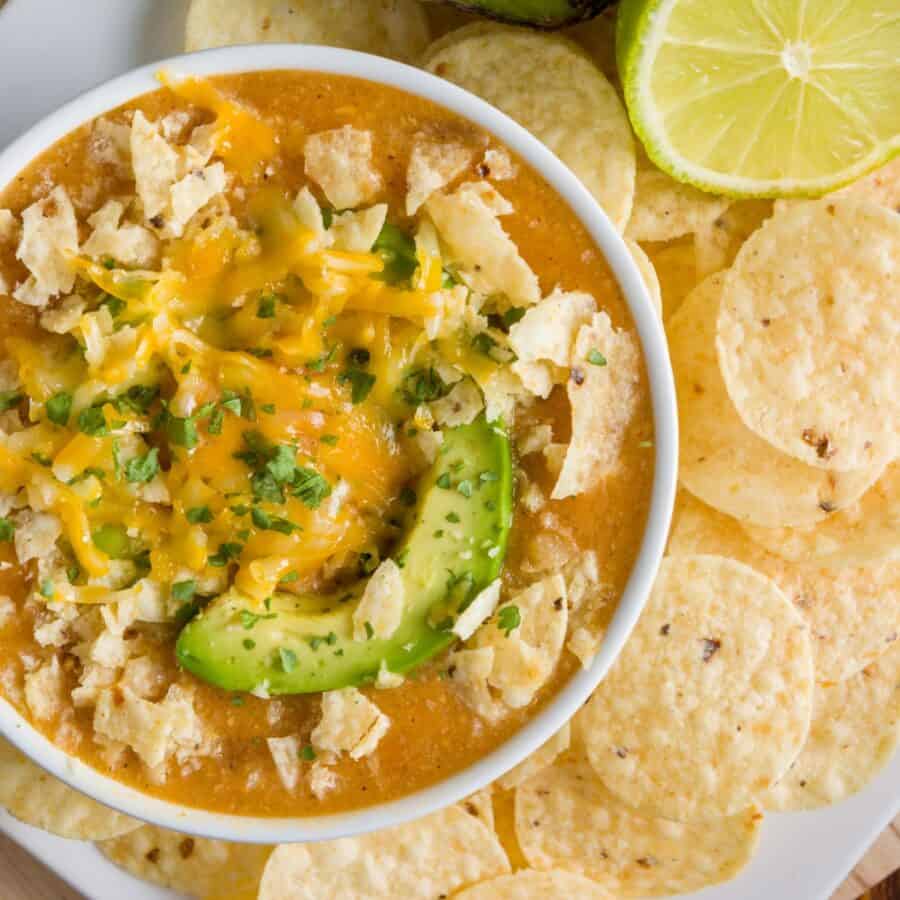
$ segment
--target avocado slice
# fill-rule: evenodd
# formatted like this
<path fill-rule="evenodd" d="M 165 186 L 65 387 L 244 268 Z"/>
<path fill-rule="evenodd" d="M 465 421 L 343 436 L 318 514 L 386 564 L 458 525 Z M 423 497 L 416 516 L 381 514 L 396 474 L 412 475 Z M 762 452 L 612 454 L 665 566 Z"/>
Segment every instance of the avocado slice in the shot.
<path fill-rule="evenodd" d="M 610 4 L 611 0 L 450 0 L 451 4 L 465 10 L 477 13 L 506 22 L 549 29 L 559 28 L 581 21 L 592 18 Z"/>
<path fill-rule="evenodd" d="M 366 585 L 365 579 L 328 595 L 276 593 L 264 607 L 232 590 L 216 599 L 182 629 L 175 650 L 180 664 L 199 678 L 230 691 L 267 690 L 269 694 L 295 694 L 328 691 L 374 680 L 383 660 L 391 673 L 406 673 L 449 646 L 456 638 L 450 628 L 463 608 L 501 573 L 512 513 L 512 479 L 510 446 L 507 432 L 500 422 L 487 423 L 483 415 L 470 424 L 445 431 L 441 452 L 433 465 L 420 479 L 410 526 L 393 556 L 404 581 L 406 610 L 398 628 L 388 639 L 353 640 L 353 614 Z"/>

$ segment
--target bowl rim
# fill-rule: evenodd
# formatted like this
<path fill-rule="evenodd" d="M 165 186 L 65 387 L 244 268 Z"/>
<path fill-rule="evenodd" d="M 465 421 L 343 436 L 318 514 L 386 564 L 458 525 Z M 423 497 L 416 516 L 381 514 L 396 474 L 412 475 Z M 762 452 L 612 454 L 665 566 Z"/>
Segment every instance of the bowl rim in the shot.
<path fill-rule="evenodd" d="M 586 188 L 554 154 L 515 121 L 476 96 L 425 71 L 392 60 L 345 49 L 303 44 L 248 44 L 174 56 L 135 69 L 92 88 L 49 114 L 0 153 L 0 188 L 11 182 L 34 158 L 72 130 L 122 104 L 161 87 L 154 75 L 164 69 L 171 77 L 228 75 L 258 71 L 294 70 L 357 77 L 423 97 L 477 124 L 525 159 L 564 200 L 602 252 L 624 296 L 639 334 L 650 386 L 655 438 L 655 462 L 651 501 L 640 549 L 615 613 L 597 654 L 588 669 L 579 669 L 542 710 L 494 750 L 467 767 L 427 787 L 391 801 L 337 813 L 297 817 L 263 817 L 219 813 L 153 797 L 99 772 L 44 738 L 5 698 L 0 703 L 0 733 L 38 765 L 70 786 L 109 807 L 152 824 L 205 837 L 243 842 L 280 843 L 316 841 L 351 836 L 408 822 L 451 804 L 487 786 L 537 749 L 573 716 L 608 671 L 643 609 L 665 549 L 677 484 L 678 424 L 673 375 L 661 319 L 653 307 L 641 275 L 623 239 Z"/>

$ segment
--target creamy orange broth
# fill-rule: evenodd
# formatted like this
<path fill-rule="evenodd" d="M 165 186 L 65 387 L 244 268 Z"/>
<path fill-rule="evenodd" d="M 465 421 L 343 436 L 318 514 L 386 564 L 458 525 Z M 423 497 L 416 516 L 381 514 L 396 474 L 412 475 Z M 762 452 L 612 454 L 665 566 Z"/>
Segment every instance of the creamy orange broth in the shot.
<path fill-rule="evenodd" d="M 344 755 L 335 767 L 339 786 L 321 801 L 313 797 L 304 778 L 292 794 L 281 785 L 264 738 L 296 733 L 305 741 L 318 720 L 319 696 L 288 696 L 269 701 L 243 695 L 238 706 L 229 694 L 176 669 L 173 628 L 140 624 L 134 628 L 147 653 L 165 661 L 171 677 L 195 687 L 195 709 L 223 744 L 220 755 L 196 758 L 183 773 L 173 764 L 164 784 L 153 783 L 129 750 L 120 766 L 111 770 L 92 741 L 92 709 L 76 709 L 69 722 L 35 722 L 52 740 L 104 773 L 148 793 L 185 804 L 223 812 L 275 816 L 343 810 L 392 799 L 449 776 L 492 750 L 549 700 L 579 665 L 567 650 L 555 676 L 528 708 L 511 712 L 499 725 L 488 725 L 466 709 L 443 676 L 440 658 L 393 690 L 364 689 L 393 723 L 373 754 L 355 763 Z M 383 174 L 392 217 L 404 206 L 406 166 L 414 135 L 421 132 L 483 148 L 497 142 L 471 123 L 422 99 L 360 80 L 308 73 L 274 72 L 215 78 L 213 84 L 264 118 L 279 136 L 278 157 L 270 185 L 293 191 L 308 182 L 303 173 L 302 144 L 308 134 L 349 124 L 372 132 L 376 168 Z M 652 476 L 652 429 L 648 388 L 644 378 L 638 410 L 629 429 L 618 470 L 592 492 L 548 505 L 533 517 L 517 507 L 503 578 L 507 587 L 517 587 L 533 579 L 538 568 L 553 568 L 554 555 L 576 546 L 596 549 L 612 597 L 603 614 L 611 616 L 635 559 L 647 512 Z M 498 185 L 516 210 L 503 224 L 539 278 L 544 295 L 556 286 L 591 293 L 616 326 L 635 333 L 627 308 L 599 251 L 563 201 L 520 159 L 515 177 Z M 18 213 L 57 183 L 67 187 L 81 221 L 111 196 L 132 191 L 129 183 L 119 181 L 112 168 L 96 162 L 87 151 L 89 128 L 85 125 L 38 158 L 0 194 L 0 205 Z M 18 602 L 19 615 L 0 631 L 0 659 L 6 696 L 28 715 L 15 689 L 23 677 L 21 654 L 49 655 L 34 639 L 31 614 L 23 606 L 32 572 L 19 570 L 10 544 L 0 544 L 2 560 L 11 564 L 0 569 L 0 591 Z M 556 442 L 569 439 L 569 410 L 564 390 L 558 387 L 548 401 L 540 401 L 523 415 L 516 428 L 552 421 Z M 3 297 L 0 301 L 0 336 L 35 339 L 39 333 L 34 311 Z M 208 110 L 194 110 L 167 90 L 158 90 L 109 115 L 114 119 L 138 107 L 151 119 L 177 108 L 192 109 L 196 123 L 212 119 Z M 553 482 L 539 453 L 521 460 L 522 469 L 549 494 Z M 13 285 L 27 275 L 10 247 L 0 248 L 0 270 Z M 396 491 L 403 471 L 380 477 L 383 492 Z M 77 659 L 66 656 L 64 666 L 71 686 L 75 686 Z M 218 466 L 222 455 L 205 460 L 206 466 Z M 240 201 L 229 198 L 240 217 Z"/>

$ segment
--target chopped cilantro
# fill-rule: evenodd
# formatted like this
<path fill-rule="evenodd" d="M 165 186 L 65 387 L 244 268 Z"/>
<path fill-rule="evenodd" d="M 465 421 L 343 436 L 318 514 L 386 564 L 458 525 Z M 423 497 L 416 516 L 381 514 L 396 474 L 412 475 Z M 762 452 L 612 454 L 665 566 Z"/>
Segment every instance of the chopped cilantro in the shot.
<path fill-rule="evenodd" d="M 370 622 L 366 621 L 364 624 L 366 635 L 366 639 L 369 640 L 374 636 L 374 629 Z"/>
<path fill-rule="evenodd" d="M 491 356 L 492 352 L 497 345 L 497 341 L 490 335 L 486 332 L 480 332 L 472 338 L 472 346 L 479 352 L 487 356 Z"/>
<path fill-rule="evenodd" d="M 196 447 L 199 438 L 196 424 L 192 418 L 181 418 L 168 414 L 166 417 L 166 430 L 167 436 L 170 442 L 176 445 L 189 449 Z"/>
<path fill-rule="evenodd" d="M 587 360 L 590 364 L 598 366 L 607 366 L 607 360 L 601 352 L 595 348 L 592 348 L 587 355 Z"/>
<path fill-rule="evenodd" d="M 245 638 L 242 642 L 243 648 L 249 651 L 256 647 L 256 643 L 253 639 Z"/>
<path fill-rule="evenodd" d="M 80 431 L 91 436 L 103 436 L 108 434 L 108 427 L 102 406 L 91 406 L 84 409 L 79 413 L 77 421 L 78 427 Z"/>
<path fill-rule="evenodd" d="M 21 392 L 14 390 L 10 391 L 0 391 L 0 412 L 8 410 L 18 405 L 24 396 Z"/>
<path fill-rule="evenodd" d="M 243 548 L 242 544 L 235 542 L 226 542 L 220 543 L 216 553 L 208 557 L 207 561 L 210 566 L 217 567 L 224 567 L 232 560 L 239 556 Z"/>
<path fill-rule="evenodd" d="M 291 486 L 291 493 L 297 497 L 308 507 L 312 509 L 318 508 L 322 501 L 331 494 L 331 487 L 323 476 L 313 469 L 297 466 Z"/>
<path fill-rule="evenodd" d="M 283 647 L 279 647 L 279 655 L 282 669 L 286 674 L 291 672 L 297 667 L 297 658 L 295 653 L 291 650 Z"/>
<path fill-rule="evenodd" d="M 260 404 L 261 411 L 268 414 L 273 414 L 276 412 L 276 408 L 275 404 L 271 403 Z"/>
<path fill-rule="evenodd" d="M 404 377 L 401 387 L 401 392 L 404 400 L 411 406 L 415 406 L 436 400 L 446 395 L 450 388 L 441 378 L 433 367 L 412 370 Z"/>
<path fill-rule="evenodd" d="M 466 479 L 459 482 L 457 489 L 460 494 L 467 498 L 472 497 L 473 490 L 472 481 Z"/>
<path fill-rule="evenodd" d="M 192 360 L 188 360 L 188 362 L 184 364 L 180 370 L 181 374 L 188 374 L 192 367 Z"/>
<path fill-rule="evenodd" d="M 126 308 L 126 303 L 122 300 L 109 294 L 105 294 L 99 304 L 100 307 L 106 307 L 110 314 L 115 320 Z"/>
<path fill-rule="evenodd" d="M 501 608 L 498 612 L 497 626 L 508 638 L 512 631 L 519 627 L 521 623 L 521 615 L 517 606 L 513 605 L 509 605 Z"/>
<path fill-rule="evenodd" d="M 337 445 L 339 438 L 337 435 L 329 434 L 324 434 L 320 436 L 320 442 L 332 447 Z"/>
<path fill-rule="evenodd" d="M 307 761 L 312 761 L 316 759 L 316 753 L 311 745 L 306 745 L 300 749 L 298 754 L 301 759 Z"/>
<path fill-rule="evenodd" d="M 277 613 L 260 614 L 254 613 L 246 609 L 242 609 L 239 614 L 242 627 L 247 630 L 251 630 L 259 620 L 267 620 L 276 618 Z"/>
<path fill-rule="evenodd" d="M 251 512 L 251 518 L 254 525 L 261 530 L 270 530 L 285 534 L 290 534 L 294 531 L 300 529 L 300 526 L 284 518 L 270 514 L 258 507 L 254 507 Z"/>
<path fill-rule="evenodd" d="M 159 470 L 158 455 L 158 449 L 153 447 L 146 454 L 134 457 L 128 460 L 124 469 L 125 479 L 131 483 L 147 483 L 153 480 Z"/>
<path fill-rule="evenodd" d="M 396 226 L 385 222 L 371 249 L 380 256 L 384 264 L 383 271 L 372 277 L 393 284 L 409 282 L 418 267 L 415 244 L 412 237 Z"/>
<path fill-rule="evenodd" d="M 403 505 L 410 507 L 414 506 L 417 501 L 417 497 L 416 493 L 412 488 L 405 486 L 400 493 L 400 500 Z"/>
<path fill-rule="evenodd" d="M 511 307 L 502 314 L 502 324 L 507 329 L 522 319 L 527 311 L 523 308 L 517 307 Z"/>
<path fill-rule="evenodd" d="M 40 465 L 49 468 L 52 464 L 52 459 L 39 451 L 32 451 L 30 458 Z"/>
<path fill-rule="evenodd" d="M 58 392 L 47 400 L 46 406 L 47 416 L 49 420 L 55 424 L 62 426 L 67 425 L 71 411 L 72 401 L 72 394 L 65 392 Z"/>
<path fill-rule="evenodd" d="M 459 523 L 461 520 L 459 515 L 454 511 L 450 511 L 445 517 L 446 521 L 453 523 Z"/>
<path fill-rule="evenodd" d="M 126 391 L 110 401 L 119 414 L 123 414 L 127 412 L 133 412 L 139 414 L 146 414 L 159 393 L 159 388 L 155 386 L 141 385 L 134 385 Z"/>
<path fill-rule="evenodd" d="M 42 596 L 47 599 L 52 599 L 55 592 L 55 588 L 52 579 L 47 578 L 42 581 L 40 585 L 39 591 Z"/>
<path fill-rule="evenodd" d="M 210 435 L 217 435 L 221 434 L 224 420 L 224 411 L 220 408 L 216 408 L 212 413 L 208 421 L 207 430 Z"/>
<path fill-rule="evenodd" d="M 444 472 L 437 478 L 436 482 L 437 486 L 443 489 L 449 489 L 451 486 L 451 482 L 449 473 Z"/>
<path fill-rule="evenodd" d="M 190 508 L 185 513 L 187 521 L 192 524 L 204 524 L 212 522 L 213 518 L 213 514 L 209 507 L 204 505 Z"/>
<path fill-rule="evenodd" d="M 265 294 L 259 298 L 257 309 L 256 317 L 263 319 L 275 317 L 276 313 L 277 296 L 273 294 Z"/>
<path fill-rule="evenodd" d="M 296 570 L 292 570 L 280 578 L 280 583 L 285 584 L 294 582 L 299 579 L 299 574 Z"/>
<path fill-rule="evenodd" d="M 197 588 L 197 582 L 193 579 L 189 579 L 178 582 L 172 584 L 171 591 L 172 598 L 179 603 L 189 603 L 193 598 Z"/>
<path fill-rule="evenodd" d="M 356 369 L 351 369 L 341 373 L 338 377 L 339 383 L 349 383 L 351 386 L 351 400 L 353 404 L 358 404 L 364 401 L 368 396 L 376 381 L 376 375 Z"/>
<path fill-rule="evenodd" d="M 0 517 L 0 542 L 8 542 L 13 540 L 16 526 L 12 520 L 6 517 Z"/>

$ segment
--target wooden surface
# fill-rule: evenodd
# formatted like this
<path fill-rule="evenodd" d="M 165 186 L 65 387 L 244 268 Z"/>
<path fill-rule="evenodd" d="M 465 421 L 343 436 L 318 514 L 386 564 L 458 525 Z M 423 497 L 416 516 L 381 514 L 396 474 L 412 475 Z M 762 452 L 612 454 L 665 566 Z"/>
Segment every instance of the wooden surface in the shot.
<path fill-rule="evenodd" d="M 898 817 L 876 842 L 848 879 L 834 895 L 832 900 L 856 900 L 861 897 L 865 900 L 900 900 L 900 837 L 900 817 Z M 5 836 L 0 835 L 0 899 L 5 900 L 84 900 L 81 895 L 72 890 Z M 889 878 L 891 872 L 896 873 Z"/>

